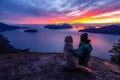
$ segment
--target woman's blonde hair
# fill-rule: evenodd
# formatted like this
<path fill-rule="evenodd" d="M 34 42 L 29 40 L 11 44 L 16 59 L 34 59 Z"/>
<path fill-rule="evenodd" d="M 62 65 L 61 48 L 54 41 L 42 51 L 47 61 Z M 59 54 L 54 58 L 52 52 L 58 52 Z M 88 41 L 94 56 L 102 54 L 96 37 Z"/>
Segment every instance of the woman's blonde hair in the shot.
<path fill-rule="evenodd" d="M 72 42 L 73 44 L 73 41 L 72 36 L 66 36 L 64 42 Z"/>

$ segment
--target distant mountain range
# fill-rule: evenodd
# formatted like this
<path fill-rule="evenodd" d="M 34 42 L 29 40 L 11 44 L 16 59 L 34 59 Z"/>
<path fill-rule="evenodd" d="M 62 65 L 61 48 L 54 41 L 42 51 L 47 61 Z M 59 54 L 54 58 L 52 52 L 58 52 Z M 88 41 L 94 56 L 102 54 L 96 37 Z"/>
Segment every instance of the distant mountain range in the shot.
<path fill-rule="evenodd" d="M 67 24 L 58 25 L 52 24 L 54 25 L 48 25 L 44 26 L 44 28 L 53 29 L 68 29 L 73 28 L 71 25 Z"/>
<path fill-rule="evenodd" d="M 79 32 L 86 32 L 95 33 L 108 34 L 120 34 L 120 25 L 110 25 L 108 26 L 104 26 L 100 28 L 91 28 L 83 30 L 79 30 Z M 44 26 L 44 28 L 53 29 L 57 29 L 55 30 L 60 29 L 68 29 L 73 28 L 71 25 L 67 24 L 58 25 L 52 24 L 54 25 L 48 25 Z M 13 26 L 2 23 L 0 23 L 0 32 L 11 30 L 19 29 L 20 28 L 25 28 L 23 27 Z"/>
<path fill-rule="evenodd" d="M 120 34 L 120 25 L 111 25 L 107 26 L 104 26 L 100 28 L 91 28 L 83 30 L 79 30 L 79 32 L 87 32 L 96 33 L 109 34 Z"/>
<path fill-rule="evenodd" d="M 17 26 L 13 26 L 2 23 L 0 23 L 0 32 L 11 30 L 18 29 L 21 28 Z"/>

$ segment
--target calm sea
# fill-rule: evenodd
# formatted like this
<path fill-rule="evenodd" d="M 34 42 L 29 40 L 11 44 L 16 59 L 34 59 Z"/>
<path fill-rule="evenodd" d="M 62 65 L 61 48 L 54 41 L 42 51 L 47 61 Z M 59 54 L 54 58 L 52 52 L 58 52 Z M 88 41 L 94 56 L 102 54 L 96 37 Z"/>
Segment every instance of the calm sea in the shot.
<path fill-rule="evenodd" d="M 29 51 L 42 52 L 63 52 L 64 42 L 64 40 L 65 36 L 70 35 L 73 37 L 74 43 L 73 42 L 74 48 L 78 48 L 77 47 L 79 43 L 80 35 L 83 33 L 72 29 L 58 30 L 53 30 L 42 28 L 38 27 L 40 28 L 35 28 L 39 31 L 36 33 L 28 33 L 24 32 L 24 29 L 13 30 L 11 31 L 2 32 L 1 34 L 2 34 L 6 37 L 7 37 L 11 44 L 15 47 L 20 49 L 24 49 L 28 48 L 31 50 Z M 89 33 L 89 38 L 90 38 L 92 42 L 91 43 L 94 49 L 93 50 L 91 54 L 91 55 L 99 57 L 105 59 L 109 60 L 110 58 L 110 54 L 112 54 L 108 52 L 112 47 L 113 43 L 115 42 L 120 38 L 119 35 L 113 35 L 101 34 Z"/>

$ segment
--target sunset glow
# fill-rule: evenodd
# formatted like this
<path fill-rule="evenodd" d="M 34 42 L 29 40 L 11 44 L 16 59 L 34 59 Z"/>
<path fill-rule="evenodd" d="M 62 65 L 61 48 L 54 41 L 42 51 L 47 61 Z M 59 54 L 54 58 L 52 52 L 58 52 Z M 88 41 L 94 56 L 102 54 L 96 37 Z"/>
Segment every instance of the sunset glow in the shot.
<path fill-rule="evenodd" d="M 1 0 L 0 3 L 0 22 L 14 24 L 56 24 L 67 23 L 71 24 L 86 23 L 120 23 L 120 8 L 119 3 L 120 5 L 120 0 L 84 0 L 16 0 L 10 0 L 4 1 L 6 0 Z"/>

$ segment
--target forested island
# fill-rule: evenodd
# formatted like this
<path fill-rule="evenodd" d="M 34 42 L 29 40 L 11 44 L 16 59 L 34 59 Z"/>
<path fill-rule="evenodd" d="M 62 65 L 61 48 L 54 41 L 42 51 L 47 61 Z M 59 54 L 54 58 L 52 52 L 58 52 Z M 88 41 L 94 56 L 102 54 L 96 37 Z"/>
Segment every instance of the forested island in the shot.
<path fill-rule="evenodd" d="M 79 30 L 79 32 L 87 32 L 94 33 L 107 34 L 120 34 L 120 25 L 107 25 L 109 26 L 104 26 L 100 28 L 90 28 L 83 30 Z"/>
<path fill-rule="evenodd" d="M 64 24 L 58 25 L 52 24 L 54 25 L 48 25 L 44 26 L 44 28 L 53 29 L 57 29 L 55 30 L 60 29 L 69 29 L 74 28 L 72 26 L 68 24 Z"/>

